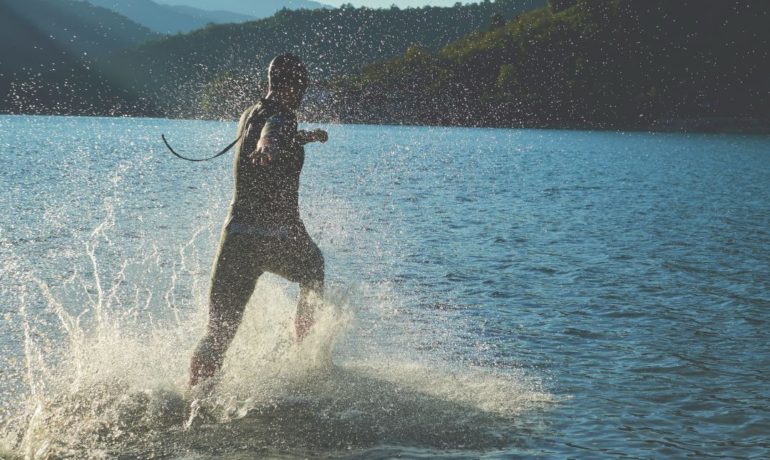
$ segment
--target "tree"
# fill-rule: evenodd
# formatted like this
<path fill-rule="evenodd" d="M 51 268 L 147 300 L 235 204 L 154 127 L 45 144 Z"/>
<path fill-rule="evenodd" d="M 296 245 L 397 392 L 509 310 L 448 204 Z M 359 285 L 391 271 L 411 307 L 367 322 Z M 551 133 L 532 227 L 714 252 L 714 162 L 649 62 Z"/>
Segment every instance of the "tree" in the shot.
<path fill-rule="evenodd" d="M 404 57 L 406 61 L 417 60 L 421 59 L 429 54 L 423 47 L 417 44 L 411 44 L 407 49 Z"/>
<path fill-rule="evenodd" d="M 548 0 L 548 5 L 553 13 L 557 13 L 576 5 L 579 0 Z"/>
<path fill-rule="evenodd" d="M 504 17 L 501 13 L 497 12 L 490 17 L 490 21 L 489 30 L 499 29 L 505 26 L 506 22 Z"/>

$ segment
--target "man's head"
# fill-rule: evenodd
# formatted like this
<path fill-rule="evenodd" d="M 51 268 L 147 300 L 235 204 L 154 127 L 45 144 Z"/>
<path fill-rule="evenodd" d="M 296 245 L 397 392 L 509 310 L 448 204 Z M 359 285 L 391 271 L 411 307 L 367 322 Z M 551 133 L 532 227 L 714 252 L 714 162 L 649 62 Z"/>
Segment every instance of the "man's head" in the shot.
<path fill-rule="evenodd" d="M 288 53 L 279 55 L 273 59 L 269 66 L 268 73 L 270 91 L 297 99 L 297 104 L 299 103 L 308 85 L 308 73 L 305 66 L 299 58 L 292 54 Z"/>

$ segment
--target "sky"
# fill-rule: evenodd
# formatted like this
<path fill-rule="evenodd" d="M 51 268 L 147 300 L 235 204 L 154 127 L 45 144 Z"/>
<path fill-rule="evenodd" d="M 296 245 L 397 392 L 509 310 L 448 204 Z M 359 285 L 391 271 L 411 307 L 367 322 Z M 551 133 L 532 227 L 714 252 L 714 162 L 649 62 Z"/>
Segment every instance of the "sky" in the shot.
<path fill-rule="evenodd" d="M 452 6 L 459 0 L 315 0 L 333 6 L 339 6 L 346 3 L 351 3 L 356 6 L 366 6 L 374 8 L 389 7 L 394 4 L 403 8 L 411 6 L 413 7 L 429 5 L 436 6 Z M 159 3 L 184 4 L 184 0 L 155 0 Z M 212 9 L 217 9 L 218 0 L 209 0 Z M 474 1 L 468 0 L 462 0 L 462 3 L 471 3 Z"/>

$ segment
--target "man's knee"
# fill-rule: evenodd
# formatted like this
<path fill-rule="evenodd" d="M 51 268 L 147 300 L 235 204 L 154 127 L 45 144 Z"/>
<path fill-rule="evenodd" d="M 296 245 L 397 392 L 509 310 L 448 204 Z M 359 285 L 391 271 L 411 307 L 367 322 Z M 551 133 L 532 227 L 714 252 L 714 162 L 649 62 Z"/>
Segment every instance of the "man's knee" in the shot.
<path fill-rule="evenodd" d="M 325 261 L 322 253 L 315 243 L 309 240 L 304 250 L 304 255 L 300 258 L 299 273 L 298 280 L 300 284 L 308 287 L 315 286 L 322 286 L 324 281 L 325 273 Z"/>
<path fill-rule="evenodd" d="M 305 283 L 308 284 L 311 289 L 322 289 L 325 277 L 325 261 L 323 255 L 316 245 L 312 261 L 309 265 L 307 270 Z"/>

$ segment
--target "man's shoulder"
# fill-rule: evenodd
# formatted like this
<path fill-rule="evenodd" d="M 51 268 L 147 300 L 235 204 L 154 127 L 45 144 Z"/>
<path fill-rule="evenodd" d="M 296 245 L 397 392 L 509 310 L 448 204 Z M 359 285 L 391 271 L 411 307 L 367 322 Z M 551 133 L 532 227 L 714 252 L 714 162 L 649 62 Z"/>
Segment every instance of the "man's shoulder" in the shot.
<path fill-rule="evenodd" d="M 247 121 L 250 121 L 260 108 L 261 101 L 250 106 L 244 110 L 239 118 L 239 126 L 245 128 Z"/>
<path fill-rule="evenodd" d="M 296 133 L 297 127 L 297 120 L 296 116 L 292 111 L 288 110 L 280 103 L 267 99 L 262 99 L 247 109 L 241 116 L 241 124 L 245 130 L 249 126 L 254 126 L 261 131 L 260 137 L 264 135 L 270 135 L 278 138 L 287 137 L 293 138 Z"/>
<path fill-rule="evenodd" d="M 263 112 L 261 113 L 265 121 L 265 130 L 275 134 L 293 135 L 297 128 L 297 120 L 296 116 L 292 111 L 288 110 L 282 105 L 276 102 L 264 99 L 262 108 Z"/>
<path fill-rule="evenodd" d="M 263 100 L 260 100 L 250 106 L 243 111 L 241 118 L 249 118 L 254 115 L 264 110 Z"/>
<path fill-rule="evenodd" d="M 244 130 L 249 126 L 256 124 L 261 125 L 268 121 L 272 117 L 279 113 L 276 109 L 275 104 L 266 99 L 260 99 L 260 100 L 248 107 L 241 115 L 239 119 L 239 126 L 242 126 Z"/>

